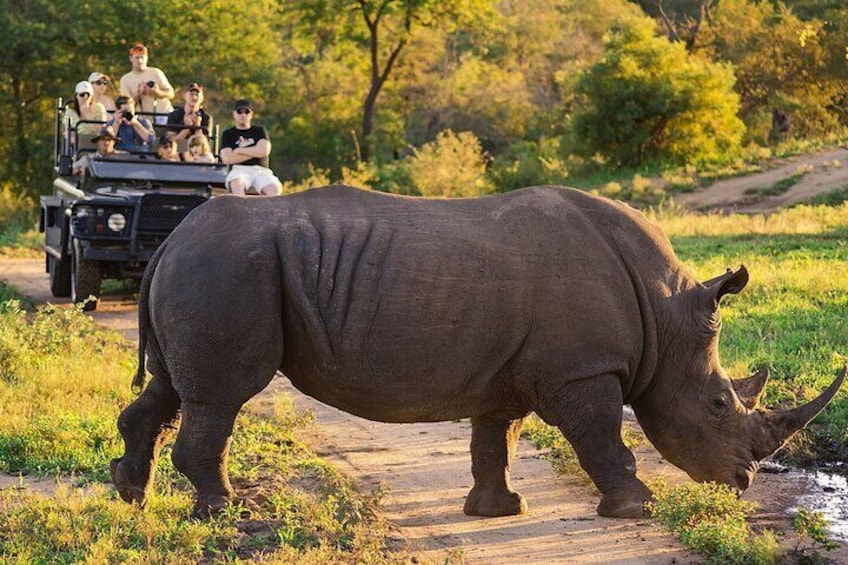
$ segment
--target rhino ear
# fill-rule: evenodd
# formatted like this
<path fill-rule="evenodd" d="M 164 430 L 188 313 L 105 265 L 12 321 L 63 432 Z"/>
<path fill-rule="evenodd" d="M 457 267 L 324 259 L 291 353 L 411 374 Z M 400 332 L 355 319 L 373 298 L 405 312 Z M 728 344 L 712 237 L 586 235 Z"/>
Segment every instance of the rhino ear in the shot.
<path fill-rule="evenodd" d="M 749 409 L 755 409 L 758 405 L 759 401 L 763 394 L 765 386 L 769 378 L 769 371 L 766 366 L 749 377 L 742 379 L 737 379 L 731 381 L 736 392 L 744 406 Z"/>
<path fill-rule="evenodd" d="M 747 270 L 743 264 L 739 269 L 734 272 L 728 269 L 726 273 L 702 283 L 713 302 L 714 306 L 718 304 L 724 295 L 729 294 L 737 294 L 743 290 L 749 281 L 749 275 Z"/>

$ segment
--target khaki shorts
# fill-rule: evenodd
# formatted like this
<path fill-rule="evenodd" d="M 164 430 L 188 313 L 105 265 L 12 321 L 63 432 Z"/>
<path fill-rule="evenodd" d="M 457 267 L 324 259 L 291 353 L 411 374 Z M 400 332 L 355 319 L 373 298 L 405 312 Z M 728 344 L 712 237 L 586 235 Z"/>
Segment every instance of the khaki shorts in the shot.
<path fill-rule="evenodd" d="M 279 180 L 270 169 L 257 165 L 233 165 L 225 180 L 228 190 L 232 181 L 236 179 L 240 179 L 245 187 L 245 193 L 252 193 L 259 194 L 261 189 L 268 185 L 275 184 L 280 190 L 282 185 Z"/>

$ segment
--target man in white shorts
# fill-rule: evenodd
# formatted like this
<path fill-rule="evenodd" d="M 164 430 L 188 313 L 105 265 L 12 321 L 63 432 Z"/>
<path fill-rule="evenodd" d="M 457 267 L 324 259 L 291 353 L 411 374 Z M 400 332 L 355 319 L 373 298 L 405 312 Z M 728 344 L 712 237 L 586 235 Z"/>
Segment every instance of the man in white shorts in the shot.
<path fill-rule="evenodd" d="M 231 167 L 225 183 L 232 194 L 241 195 L 248 194 L 279 195 L 282 189 L 281 182 L 268 167 L 271 144 L 267 131 L 263 126 L 252 126 L 253 108 L 249 100 L 241 99 L 236 101 L 233 115 L 235 126 L 224 131 L 222 137 L 220 155 L 222 161 Z"/>

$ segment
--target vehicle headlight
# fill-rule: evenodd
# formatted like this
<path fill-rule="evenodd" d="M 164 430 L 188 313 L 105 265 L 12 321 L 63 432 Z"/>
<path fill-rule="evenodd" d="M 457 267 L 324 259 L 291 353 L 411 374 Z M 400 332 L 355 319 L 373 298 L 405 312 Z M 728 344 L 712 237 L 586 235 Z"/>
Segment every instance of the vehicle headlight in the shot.
<path fill-rule="evenodd" d="M 87 206 L 77 206 L 75 209 L 75 216 L 80 218 L 85 217 L 92 215 L 93 211 L 91 207 Z"/>
<path fill-rule="evenodd" d="M 107 223 L 108 227 L 113 231 L 117 232 L 121 232 L 126 226 L 127 222 L 126 217 L 121 213 L 114 213 L 108 216 Z"/>

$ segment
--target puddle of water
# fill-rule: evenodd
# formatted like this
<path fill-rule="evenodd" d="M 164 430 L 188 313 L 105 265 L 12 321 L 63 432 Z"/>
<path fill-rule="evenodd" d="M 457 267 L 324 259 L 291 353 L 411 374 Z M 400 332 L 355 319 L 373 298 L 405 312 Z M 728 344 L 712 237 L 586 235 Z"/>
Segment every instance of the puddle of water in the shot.
<path fill-rule="evenodd" d="M 820 471 L 808 473 L 808 492 L 797 500 L 798 506 L 820 512 L 829 523 L 828 529 L 832 538 L 841 541 L 848 541 L 848 478 L 843 475 Z"/>
<path fill-rule="evenodd" d="M 796 506 L 789 509 L 789 513 L 796 514 L 799 507 L 812 511 L 820 512 L 828 523 L 828 530 L 832 539 L 848 543 L 848 469 L 840 462 L 833 467 L 834 472 L 818 470 L 809 472 L 798 469 L 788 468 L 769 461 L 768 466 L 780 473 L 786 473 L 791 477 L 806 481 L 806 492 L 795 501 Z"/>

